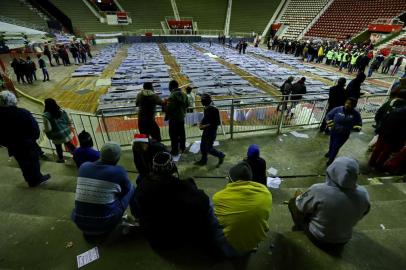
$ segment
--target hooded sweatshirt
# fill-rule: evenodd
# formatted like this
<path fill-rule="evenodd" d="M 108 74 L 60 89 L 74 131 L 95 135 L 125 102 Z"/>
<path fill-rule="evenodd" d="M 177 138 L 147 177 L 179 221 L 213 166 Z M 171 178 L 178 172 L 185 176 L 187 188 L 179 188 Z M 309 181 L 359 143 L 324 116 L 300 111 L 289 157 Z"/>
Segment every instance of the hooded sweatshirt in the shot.
<path fill-rule="evenodd" d="M 168 103 L 166 111 L 166 116 L 169 120 L 176 121 L 184 121 L 184 120 L 186 113 L 187 108 L 190 106 L 188 98 L 186 94 L 184 93 L 179 89 L 174 89 L 176 90 L 173 90 L 168 99 Z"/>
<path fill-rule="evenodd" d="M 314 237 L 322 242 L 329 243 L 346 243 L 351 239 L 353 228 L 362 217 L 368 213 L 370 206 L 369 195 L 365 188 L 357 185 L 356 182 L 359 171 L 358 163 L 353 159 L 348 157 L 339 157 L 327 168 L 326 177 L 326 182 L 318 184 L 312 185 L 309 190 L 296 198 L 296 207 L 309 218 L 309 231 Z"/>

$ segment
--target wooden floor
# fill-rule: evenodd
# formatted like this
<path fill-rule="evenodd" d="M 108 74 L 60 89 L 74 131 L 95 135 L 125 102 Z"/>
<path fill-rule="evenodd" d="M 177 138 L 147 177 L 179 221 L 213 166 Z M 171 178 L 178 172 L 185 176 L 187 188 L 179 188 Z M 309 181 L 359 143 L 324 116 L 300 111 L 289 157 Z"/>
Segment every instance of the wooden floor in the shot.
<path fill-rule="evenodd" d="M 98 79 L 107 79 L 114 75 L 115 71 L 126 57 L 128 45 L 123 45 L 110 63 L 100 77 L 86 77 L 72 78 L 71 73 L 79 66 L 73 65 L 66 67 L 62 65 L 50 67 L 48 61 L 47 63 L 51 81 L 47 82 L 42 82 L 42 72 L 37 70 L 37 80 L 31 85 L 17 83 L 11 67 L 8 65 L 9 71 L 16 87 L 32 97 L 42 100 L 49 98 L 54 98 L 63 108 L 90 113 L 95 113 L 97 109 L 100 96 L 107 92 L 108 86 L 96 86 Z M 258 88 L 273 96 L 280 95 L 280 91 L 274 86 L 250 74 L 238 67 L 220 58 L 216 58 L 217 61 L 239 75 L 253 86 Z M 188 77 L 180 73 L 181 69 L 176 60 L 169 52 L 164 44 L 159 44 L 160 51 L 164 57 L 164 61 L 170 68 L 170 73 L 172 78 L 178 81 L 180 85 L 186 85 L 190 83 Z M 321 81 L 329 85 L 333 85 L 333 82 L 311 73 L 298 70 L 298 72 L 304 76 L 313 78 Z M 280 65 L 289 69 L 293 69 L 292 67 L 276 62 L 268 58 L 256 55 L 252 56 Z M 382 86 L 386 86 L 390 83 L 379 80 L 370 80 L 371 83 Z M 2 55 L 0 56 L 4 63 L 11 63 L 11 55 Z M 198 50 L 202 52 L 207 52 L 202 48 L 194 44 L 193 46 Z M 103 47 L 95 47 L 93 53 L 94 55 Z M 35 55 L 30 55 L 33 60 L 37 63 L 37 59 Z M 328 69 L 330 68 L 320 64 L 321 68 Z"/>

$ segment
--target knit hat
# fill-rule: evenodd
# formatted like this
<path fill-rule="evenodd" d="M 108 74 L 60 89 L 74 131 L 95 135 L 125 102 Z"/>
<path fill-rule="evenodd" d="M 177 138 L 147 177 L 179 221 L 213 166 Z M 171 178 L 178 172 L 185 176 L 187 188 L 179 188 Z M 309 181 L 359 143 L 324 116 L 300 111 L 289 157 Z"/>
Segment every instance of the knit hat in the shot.
<path fill-rule="evenodd" d="M 11 92 L 6 90 L 0 92 L 0 107 L 4 107 L 15 106 L 17 105 L 17 100 L 16 95 Z"/>
<path fill-rule="evenodd" d="M 168 176 L 172 174 L 177 170 L 176 165 L 173 160 L 171 154 L 167 152 L 159 152 L 154 156 L 153 161 L 152 169 L 154 173 L 162 175 L 168 175 Z"/>
<path fill-rule="evenodd" d="M 103 161 L 105 163 L 111 164 L 115 164 L 119 161 L 121 154 L 121 149 L 119 144 L 115 142 L 111 141 L 105 143 L 101 149 L 101 161 Z"/>
<path fill-rule="evenodd" d="M 141 142 L 148 143 L 149 139 L 148 141 L 148 136 L 145 134 L 134 134 L 134 138 L 133 142 Z"/>
<path fill-rule="evenodd" d="M 234 166 L 230 168 L 229 172 L 229 176 L 232 181 L 243 180 L 249 181 L 252 180 L 252 171 L 250 165 L 246 162 L 243 161 Z"/>
<path fill-rule="evenodd" d="M 247 155 L 247 157 L 250 158 L 256 158 L 260 156 L 260 150 L 258 146 L 259 145 L 253 144 L 248 148 Z"/>

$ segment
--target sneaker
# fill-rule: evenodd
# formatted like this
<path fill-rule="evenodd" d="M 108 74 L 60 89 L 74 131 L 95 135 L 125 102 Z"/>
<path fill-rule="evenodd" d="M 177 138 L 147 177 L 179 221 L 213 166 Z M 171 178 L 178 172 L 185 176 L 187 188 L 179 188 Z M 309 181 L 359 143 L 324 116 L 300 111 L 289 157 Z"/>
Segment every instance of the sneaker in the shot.
<path fill-rule="evenodd" d="M 196 162 L 193 164 L 199 166 L 203 166 L 207 165 L 207 162 L 203 161 L 204 160 L 200 160 Z"/>
<path fill-rule="evenodd" d="M 56 162 L 59 163 L 65 163 L 65 160 L 63 159 L 57 159 Z"/>
<path fill-rule="evenodd" d="M 223 157 L 219 157 L 218 163 L 217 166 L 218 167 L 222 165 L 224 161 L 225 155 Z"/>
<path fill-rule="evenodd" d="M 30 187 L 36 187 L 47 183 L 47 181 L 51 178 L 50 174 L 45 174 L 47 175 L 43 175 L 39 182 L 38 182 L 34 184 L 29 184 Z"/>
<path fill-rule="evenodd" d="M 51 177 L 51 175 L 49 174 L 45 174 L 47 175 L 43 175 L 43 178 L 42 176 L 41 180 L 38 185 L 41 185 L 47 183 L 47 182 Z"/>

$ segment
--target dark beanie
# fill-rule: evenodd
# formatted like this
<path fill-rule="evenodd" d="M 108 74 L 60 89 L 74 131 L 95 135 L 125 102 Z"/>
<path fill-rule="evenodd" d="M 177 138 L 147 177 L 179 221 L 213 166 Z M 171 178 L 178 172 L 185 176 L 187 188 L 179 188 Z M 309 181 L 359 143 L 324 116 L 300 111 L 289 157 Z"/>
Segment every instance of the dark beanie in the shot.
<path fill-rule="evenodd" d="M 230 168 L 229 173 L 229 177 L 230 177 L 232 181 L 244 180 L 248 181 L 252 180 L 252 172 L 251 168 L 247 162 L 241 162 L 236 165 Z"/>

